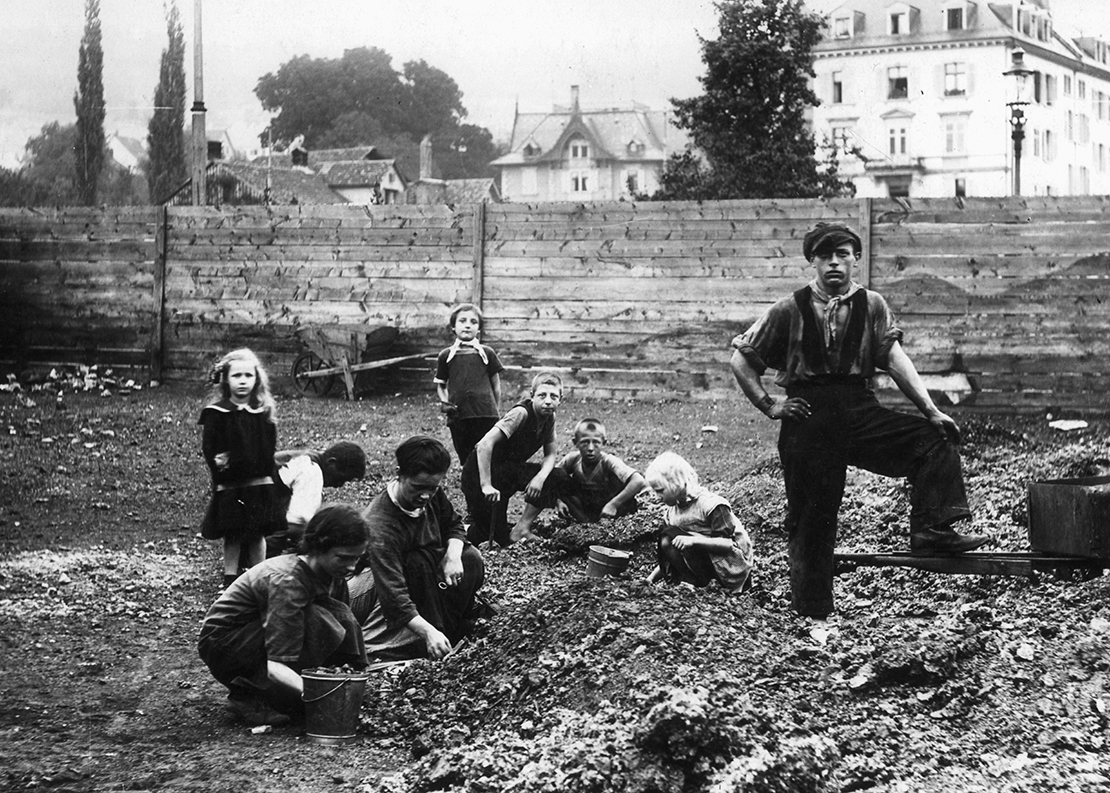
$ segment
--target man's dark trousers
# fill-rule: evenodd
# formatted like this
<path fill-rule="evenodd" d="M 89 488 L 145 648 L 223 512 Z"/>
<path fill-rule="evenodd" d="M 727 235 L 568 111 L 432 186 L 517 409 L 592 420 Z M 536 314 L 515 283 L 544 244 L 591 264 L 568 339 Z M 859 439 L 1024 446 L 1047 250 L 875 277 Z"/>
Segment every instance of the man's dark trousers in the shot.
<path fill-rule="evenodd" d="M 848 465 L 889 477 L 907 477 L 911 485 L 910 533 L 970 519 L 958 448 L 924 417 L 897 412 L 881 406 L 863 378 L 838 376 L 820 378 L 813 384 L 789 386 L 787 396 L 804 398 L 811 406 L 811 416 L 803 421 L 784 420 L 780 429 L 779 452 L 783 468 L 788 506 L 786 524 L 790 561 L 793 608 L 801 615 L 825 617 L 833 610 L 834 551 L 837 532 L 837 516 L 843 495 Z"/>

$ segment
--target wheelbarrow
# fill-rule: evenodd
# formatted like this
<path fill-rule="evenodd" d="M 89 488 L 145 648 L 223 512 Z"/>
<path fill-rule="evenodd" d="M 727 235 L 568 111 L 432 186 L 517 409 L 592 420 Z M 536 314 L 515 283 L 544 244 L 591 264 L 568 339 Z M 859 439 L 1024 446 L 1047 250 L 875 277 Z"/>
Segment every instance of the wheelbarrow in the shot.
<path fill-rule="evenodd" d="M 324 396 L 328 394 L 338 378 L 342 377 L 348 400 L 355 397 L 356 374 L 389 367 L 403 362 L 426 358 L 424 353 L 389 357 L 388 353 L 399 335 L 398 329 L 388 326 L 375 328 L 365 334 L 340 327 L 302 326 L 293 333 L 306 349 L 292 363 L 291 374 L 295 387 L 303 394 L 310 396 Z"/>

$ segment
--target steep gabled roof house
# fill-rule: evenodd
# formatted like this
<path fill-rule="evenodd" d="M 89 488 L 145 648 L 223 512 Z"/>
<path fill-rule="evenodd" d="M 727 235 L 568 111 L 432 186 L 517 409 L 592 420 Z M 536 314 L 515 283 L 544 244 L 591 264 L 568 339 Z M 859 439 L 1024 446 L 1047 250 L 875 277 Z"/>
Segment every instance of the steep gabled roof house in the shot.
<path fill-rule="evenodd" d="M 557 106 L 549 113 L 516 113 L 509 152 L 491 163 L 501 174 L 501 192 L 504 199 L 513 201 L 614 200 L 637 193 L 652 193 L 658 188 L 658 177 L 670 155 L 683 152 L 689 143 L 686 133 L 674 126 L 671 111 L 652 110 L 639 104 L 623 108 L 584 110 L 580 107 L 578 86 L 572 86 L 570 107 Z"/>

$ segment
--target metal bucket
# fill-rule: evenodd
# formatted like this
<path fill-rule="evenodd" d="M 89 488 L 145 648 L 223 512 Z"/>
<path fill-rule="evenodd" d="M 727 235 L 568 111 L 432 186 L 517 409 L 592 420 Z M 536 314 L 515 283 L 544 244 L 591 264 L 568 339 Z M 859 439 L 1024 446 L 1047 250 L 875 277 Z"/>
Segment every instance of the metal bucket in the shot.
<path fill-rule="evenodd" d="M 306 731 L 308 740 L 315 743 L 329 745 L 342 745 L 354 740 L 369 672 L 327 673 L 307 671 L 302 674 L 304 689 L 302 697 L 305 707 Z"/>
<path fill-rule="evenodd" d="M 631 553 L 593 544 L 589 549 L 587 572 L 588 577 L 597 577 L 616 576 L 625 571 L 629 566 Z"/>

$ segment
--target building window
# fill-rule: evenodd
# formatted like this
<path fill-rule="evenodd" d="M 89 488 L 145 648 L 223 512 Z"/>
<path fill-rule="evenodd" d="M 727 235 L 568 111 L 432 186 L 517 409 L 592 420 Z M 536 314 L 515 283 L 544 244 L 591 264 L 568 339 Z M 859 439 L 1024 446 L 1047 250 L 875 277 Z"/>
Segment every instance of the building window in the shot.
<path fill-rule="evenodd" d="M 904 127 L 891 127 L 888 129 L 889 153 L 891 156 L 904 155 L 907 153 L 907 129 Z"/>
<path fill-rule="evenodd" d="M 1077 81 L 1077 98 L 1080 100 L 1086 100 L 1086 82 L 1081 79 Z"/>
<path fill-rule="evenodd" d="M 1057 97 L 1057 79 L 1054 75 L 1044 75 L 1045 91 L 1045 102 L 1047 105 L 1051 105 L 1055 104 Z"/>
<path fill-rule="evenodd" d="M 908 97 L 908 67 L 902 66 L 888 68 L 888 98 L 893 99 L 903 99 Z"/>
<path fill-rule="evenodd" d="M 589 147 L 585 140 L 578 138 L 574 138 L 568 144 L 568 149 L 571 159 L 578 160 L 588 159 L 589 155 Z"/>
<path fill-rule="evenodd" d="M 843 71 L 834 71 L 832 74 L 832 103 L 838 104 L 843 102 Z"/>
<path fill-rule="evenodd" d="M 945 10 L 945 25 L 947 30 L 962 30 L 964 27 L 964 8 L 959 7 L 955 8 L 949 8 Z"/>
<path fill-rule="evenodd" d="M 1072 92 L 1072 77 L 1069 75 L 1063 75 L 1063 86 L 1062 90 L 1064 96 L 1070 96 Z"/>
<path fill-rule="evenodd" d="M 1067 111 L 1065 129 L 1065 135 L 1068 140 L 1074 140 L 1074 116 L 1071 110 Z"/>
<path fill-rule="evenodd" d="M 1090 140 L 1090 132 L 1089 117 L 1085 114 L 1081 113 L 1078 117 L 1079 125 L 1079 142 L 1086 145 Z"/>
<path fill-rule="evenodd" d="M 585 173 L 573 173 L 571 176 L 571 191 L 575 193 L 584 193 L 589 192 L 588 177 Z"/>
<path fill-rule="evenodd" d="M 1106 165 L 1106 152 L 1104 144 L 1099 143 L 1097 149 L 1097 167 L 1100 172 L 1104 172 L 1107 170 Z"/>
<path fill-rule="evenodd" d="M 833 126 L 831 129 L 831 144 L 839 153 L 844 154 L 849 153 L 849 145 L 852 138 L 852 129 L 848 126 Z"/>
<path fill-rule="evenodd" d="M 905 35 L 909 33 L 909 16 L 907 11 L 896 11 L 889 14 L 889 35 Z"/>
<path fill-rule="evenodd" d="M 1090 180 L 1089 169 L 1085 166 L 1079 166 L 1079 176 L 1080 182 L 1079 187 L 1081 194 L 1086 195 L 1090 193 Z"/>
<path fill-rule="evenodd" d="M 966 153 L 966 119 L 962 118 L 952 118 L 946 120 L 944 125 L 945 133 L 945 154 L 962 154 Z"/>
<path fill-rule="evenodd" d="M 1033 156 L 1036 158 L 1041 157 L 1042 151 L 1042 143 L 1040 130 L 1034 128 L 1031 135 L 1033 144 Z"/>
<path fill-rule="evenodd" d="M 833 28 L 834 38 L 850 38 L 852 33 L 851 28 L 851 17 L 843 16 L 834 19 Z"/>
<path fill-rule="evenodd" d="M 1056 142 L 1051 130 L 1045 130 L 1044 133 L 1043 156 L 1044 160 L 1050 162 L 1055 160 L 1056 156 Z"/>
<path fill-rule="evenodd" d="M 959 62 L 955 62 L 945 64 L 945 88 L 944 92 L 946 96 L 961 96 L 966 94 L 967 90 L 967 79 L 966 64 Z"/>
<path fill-rule="evenodd" d="M 966 197 L 966 178 L 955 178 L 955 197 Z"/>
<path fill-rule="evenodd" d="M 627 192 L 631 195 L 639 194 L 640 190 L 640 175 L 639 171 L 626 171 L 625 184 Z"/>

